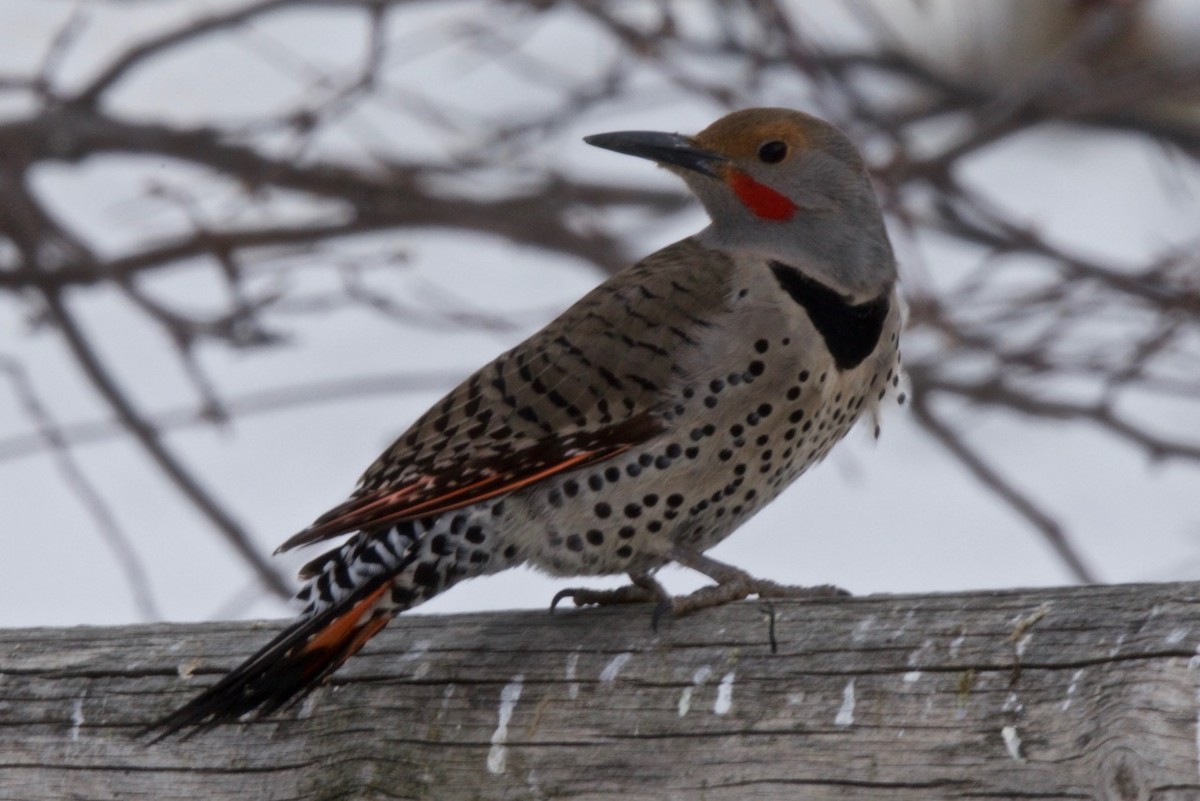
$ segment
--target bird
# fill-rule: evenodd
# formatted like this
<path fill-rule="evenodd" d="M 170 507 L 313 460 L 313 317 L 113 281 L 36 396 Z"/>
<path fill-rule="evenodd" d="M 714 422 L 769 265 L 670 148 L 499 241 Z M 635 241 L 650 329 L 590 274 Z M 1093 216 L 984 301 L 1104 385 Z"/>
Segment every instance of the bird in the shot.
<path fill-rule="evenodd" d="M 632 584 L 612 590 L 567 589 L 553 598 L 581 606 L 636 602 L 656 602 L 658 612 L 678 615 L 743 598 L 840 594 L 835 587 L 791 587 L 764 580 L 705 555 L 827 453 L 862 418 L 877 420 L 886 397 L 902 401 L 899 339 L 904 320 L 895 257 L 865 162 L 852 141 L 834 126 L 805 112 L 782 108 L 752 108 L 729 113 L 695 135 L 627 130 L 584 137 L 592 146 L 649 160 L 682 178 L 710 217 L 710 225 L 614 274 L 536 333 L 478 370 L 436 403 L 368 467 L 351 496 L 279 546 L 278 552 L 349 536 L 301 568 L 300 615 L 267 644 L 202 693 L 146 729 L 160 737 L 271 714 L 313 691 L 394 617 L 468 579 L 525 564 L 561 578 L 627 574 Z M 715 583 L 673 598 L 654 577 L 669 562 L 694 569 Z"/>

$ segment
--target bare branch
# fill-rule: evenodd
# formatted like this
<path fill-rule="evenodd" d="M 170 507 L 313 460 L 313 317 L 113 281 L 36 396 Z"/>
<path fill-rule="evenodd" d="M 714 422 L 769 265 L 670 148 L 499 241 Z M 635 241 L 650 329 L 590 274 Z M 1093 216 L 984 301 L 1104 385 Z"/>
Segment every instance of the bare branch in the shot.
<path fill-rule="evenodd" d="M 142 619 L 147 622 L 161 619 L 151 588 L 147 572 L 132 542 L 99 492 L 89 480 L 71 452 L 69 441 L 37 395 L 29 377 L 18 361 L 0 353 L 0 371 L 6 374 L 20 404 L 36 427 L 37 435 L 51 455 L 63 479 L 92 519 L 102 539 L 112 552 L 119 568 L 123 571 L 134 601 Z"/>
<path fill-rule="evenodd" d="M 371 375 L 328 381 L 316 381 L 227 396 L 221 402 L 228 419 L 251 417 L 299 408 L 415 392 L 420 393 L 442 391 L 462 378 L 462 372 L 448 370 Z M 71 447 L 103 442 L 128 432 L 121 424 L 109 419 L 59 425 L 58 432 L 63 442 Z M 161 433 L 213 424 L 213 419 L 202 409 L 197 411 L 192 405 L 165 410 L 147 415 L 148 423 Z M 12 436 L 0 439 L 0 462 L 23 458 L 44 452 L 49 444 L 39 434 Z"/>
<path fill-rule="evenodd" d="M 50 321 L 61 334 L 74 361 L 128 431 L 166 476 L 214 526 L 252 567 L 272 590 L 282 597 L 290 597 L 291 592 L 287 583 L 252 544 L 248 534 L 163 443 L 160 434 L 140 413 L 103 364 L 89 340 L 80 328 L 59 291 L 42 292 L 41 299 Z M 95 263 L 89 250 L 33 201 L 21 174 L 3 170 L 4 164 L 0 161 L 0 205 L 7 213 L 0 212 L 0 230 L 6 230 L 21 251 L 28 269 L 52 271 L 60 264 L 73 262 Z"/>
<path fill-rule="evenodd" d="M 1061 525 L 1008 482 L 963 441 L 962 436 L 940 420 L 931 409 L 924 393 L 913 391 L 912 408 L 915 417 L 981 484 L 1012 508 L 1017 514 L 1029 522 L 1052 548 L 1078 581 L 1085 583 L 1095 583 L 1097 579 L 1070 542 Z"/>
<path fill-rule="evenodd" d="M 122 424 L 134 437 L 162 471 L 255 571 L 267 586 L 281 598 L 290 598 L 292 590 L 288 583 L 254 546 L 247 531 L 243 528 L 164 445 L 158 431 L 138 412 L 107 371 L 57 293 L 50 293 L 45 297 L 52 321 L 63 335 L 74 358 L 82 370 L 117 415 Z"/>
<path fill-rule="evenodd" d="M 161 442 L 164 430 L 361 393 L 405 391 L 404 374 L 239 394 L 204 372 L 203 350 L 297 347 L 317 314 L 368 312 L 409 327 L 501 331 L 519 322 L 509 312 L 389 280 L 407 243 L 381 246 L 365 257 L 357 249 L 374 235 L 434 230 L 478 234 L 615 272 L 644 250 L 619 234 L 612 221 L 632 217 L 666 222 L 686 204 L 685 193 L 583 179 L 544 161 L 545 146 L 577 132 L 580 121 L 673 103 L 710 108 L 782 103 L 816 110 L 862 143 L 893 227 L 904 233 L 911 312 L 906 352 L 918 420 L 983 487 L 1023 516 L 1079 578 L 1091 577 L 1043 502 L 1010 486 L 954 418 L 938 413 L 940 399 L 964 399 L 982 414 L 1085 422 L 1113 443 L 1159 458 L 1200 466 L 1200 447 L 1188 430 L 1152 427 L 1136 414 L 1140 398 L 1194 405 L 1200 387 L 1200 266 L 1193 243 L 1152 245 L 1162 233 L 1146 224 L 1144 250 L 1119 258 L 1106 254 L 1103 235 L 1087 252 L 1056 235 L 1055 220 L 1030 220 L 995 202 L 970 169 L 984 153 L 1035 132 L 1113 132 L 1165 154 L 1163 172 L 1184 187 L 1200 172 L 1200 68 L 1156 39 L 1142 3 L 1044 3 L 1054 22 L 1030 33 L 1027 17 L 1001 8 L 993 18 L 963 11 L 957 40 L 947 43 L 895 18 L 897 4 L 858 2 L 831 28 L 819 8 L 784 2 L 651 4 L 512 2 L 484 15 L 459 0 L 251 0 L 135 39 L 83 79 L 74 96 L 59 87 L 60 64 L 88 41 L 78 33 L 105 8 L 91 4 L 48 37 L 39 61 L 22 74 L 0 75 L 0 91 L 35 107 L 23 116 L 0 121 L 0 283 L 32 321 L 61 328 L 73 358 L 147 453 L 198 504 L 206 494 Z M 191 46 L 226 38 L 254 52 L 302 90 L 238 121 L 185 125 L 146 112 L 133 119 L 108 97 Z M 202 190 L 180 181 L 131 192 L 138 209 L 169 210 L 182 224 L 153 241 L 132 224 L 122 245 L 98 254 L 59 220 L 54 198 L 39 198 L 28 186 L 32 173 L 49 164 L 68 169 L 112 156 L 197 168 L 206 176 Z M 164 335 L 199 397 L 198 405 L 148 414 L 132 405 L 135 387 L 119 387 L 99 361 L 102 333 L 85 336 L 77 320 L 93 297 L 118 292 L 138 319 Z M 275 24 L 296 7 L 364 22 L 340 60 L 320 61 Z M 424 58 L 441 58 L 468 71 L 491 69 L 507 97 L 458 97 L 451 83 L 423 86 L 408 72 Z M 541 48 L 540 34 L 558 25 L 597 47 L 585 69 Z M 51 447 L 36 428 L 0 440 L 0 460 Z M 164 285 L 183 273 L 219 288 L 202 306 Z M 64 442 L 75 445 L 112 435 L 112 422 L 63 425 Z M 437 132 L 440 149 L 411 149 L 409 128 Z M 219 505 L 211 518 L 225 536 L 245 536 Z M 950 243 L 958 262 L 946 271 L 929 245 Z M 209 182 L 233 210 L 210 215 Z M 332 142 L 365 142 L 358 158 Z M 931 24 L 948 11 L 934 3 L 924 10 Z M 970 51 L 986 40 L 995 63 Z"/>
<path fill-rule="evenodd" d="M 190 21 L 168 32 L 146 40 L 128 49 L 99 73 L 72 98 L 70 102 L 84 106 L 94 106 L 102 95 L 134 69 L 153 57 L 178 46 L 219 31 L 235 27 L 256 18 L 288 6 L 294 6 L 298 4 L 295 0 L 263 0 L 240 9 L 210 15 L 204 18 Z"/>

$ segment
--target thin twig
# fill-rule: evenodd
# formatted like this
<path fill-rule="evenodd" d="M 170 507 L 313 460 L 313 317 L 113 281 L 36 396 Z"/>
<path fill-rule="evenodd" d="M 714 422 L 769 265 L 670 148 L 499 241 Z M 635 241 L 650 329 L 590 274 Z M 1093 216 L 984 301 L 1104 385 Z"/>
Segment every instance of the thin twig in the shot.
<path fill-rule="evenodd" d="M 1071 544 L 1062 526 L 1013 486 L 966 444 L 960 434 L 940 420 L 929 407 L 926 394 L 914 390 L 911 408 L 916 419 L 941 444 L 966 467 L 979 482 L 1003 501 L 1038 531 L 1080 583 L 1097 583 L 1097 578 Z"/>
<path fill-rule="evenodd" d="M 7 375 L 19 403 L 36 428 L 38 437 L 49 452 L 67 487 L 73 492 L 93 521 L 102 539 L 112 552 L 119 568 L 123 571 L 135 605 L 143 621 L 158 621 L 161 617 L 153 595 L 148 574 L 132 542 L 118 523 L 115 515 L 99 491 L 90 481 L 72 453 L 70 443 L 44 403 L 40 400 L 26 371 L 18 361 L 0 353 L 0 371 Z"/>

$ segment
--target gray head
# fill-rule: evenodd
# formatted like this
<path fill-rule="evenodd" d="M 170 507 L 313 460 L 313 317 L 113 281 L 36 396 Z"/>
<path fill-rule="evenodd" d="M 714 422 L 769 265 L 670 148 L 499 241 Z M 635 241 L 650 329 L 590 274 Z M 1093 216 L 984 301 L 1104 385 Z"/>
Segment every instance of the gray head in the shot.
<path fill-rule="evenodd" d="M 621 132 L 586 137 L 589 144 L 653 160 L 681 176 L 704 205 L 714 223 L 703 235 L 713 244 L 731 251 L 757 254 L 795 266 L 856 300 L 877 296 L 896 281 L 894 257 L 863 160 L 854 145 L 839 130 L 812 115 L 781 108 L 758 108 L 730 113 L 694 136 L 652 132 Z"/>

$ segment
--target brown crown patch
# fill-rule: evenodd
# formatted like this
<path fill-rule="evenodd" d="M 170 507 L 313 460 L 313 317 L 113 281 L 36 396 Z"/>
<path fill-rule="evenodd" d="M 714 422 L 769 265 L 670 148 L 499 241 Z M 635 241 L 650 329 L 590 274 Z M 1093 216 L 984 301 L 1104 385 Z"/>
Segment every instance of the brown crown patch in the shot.
<path fill-rule="evenodd" d="M 759 147 L 766 142 L 778 139 L 788 144 L 790 152 L 822 147 L 831 135 L 836 135 L 835 130 L 822 120 L 797 111 L 780 108 L 759 108 L 734 112 L 716 121 L 694 137 L 696 144 L 737 161 L 756 159 Z"/>

